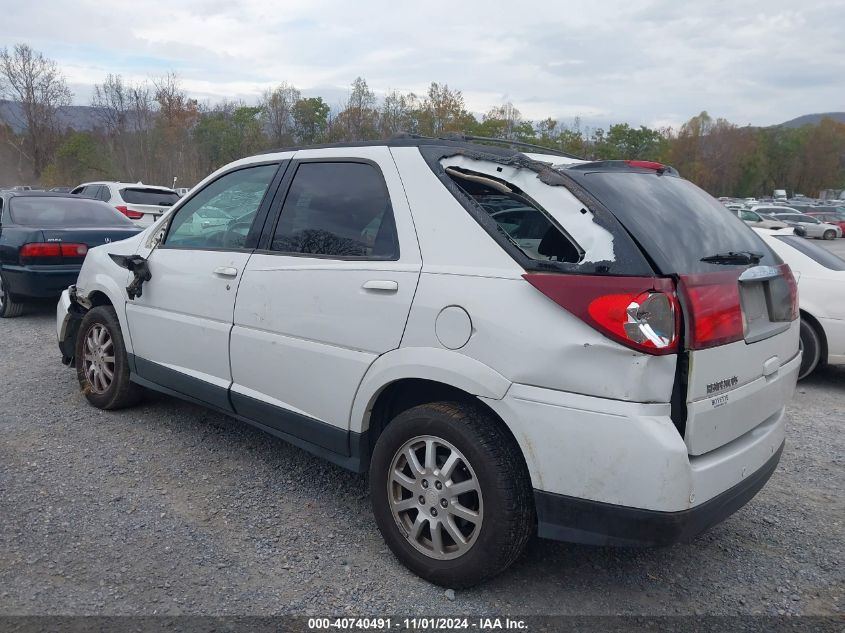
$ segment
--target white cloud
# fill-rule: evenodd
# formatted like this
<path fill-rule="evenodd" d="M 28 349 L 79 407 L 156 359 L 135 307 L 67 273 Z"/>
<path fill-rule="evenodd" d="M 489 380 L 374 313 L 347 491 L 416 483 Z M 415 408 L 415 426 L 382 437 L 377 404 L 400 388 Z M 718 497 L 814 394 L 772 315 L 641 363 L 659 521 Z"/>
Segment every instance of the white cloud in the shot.
<path fill-rule="evenodd" d="M 85 87 L 111 72 L 138 79 L 176 70 L 190 92 L 205 99 L 230 98 L 254 99 L 268 86 L 287 80 L 312 95 L 325 88 L 329 103 L 335 106 L 354 77 L 363 75 L 378 94 L 394 89 L 424 92 L 432 80 L 463 90 L 469 110 L 483 113 L 507 97 L 529 118 L 556 117 L 566 120 L 579 116 L 587 121 L 644 123 L 680 122 L 704 109 L 738 123 L 773 124 L 803 113 L 842 109 L 842 60 L 845 55 L 841 26 L 845 21 L 845 4 L 838 0 L 806 0 L 800 6 L 788 0 L 680 3 L 676 0 L 624 1 L 581 3 L 474 1 L 444 5 L 376 0 L 341 1 L 191 0 L 113 0 L 105 12 L 101 1 L 83 0 L 72 9 L 74 28 L 68 28 L 69 10 L 61 0 L 22 3 L 0 0 L 5 32 L 15 37 L 0 46 L 24 40 L 58 61 L 77 90 L 79 103 L 88 102 Z"/>

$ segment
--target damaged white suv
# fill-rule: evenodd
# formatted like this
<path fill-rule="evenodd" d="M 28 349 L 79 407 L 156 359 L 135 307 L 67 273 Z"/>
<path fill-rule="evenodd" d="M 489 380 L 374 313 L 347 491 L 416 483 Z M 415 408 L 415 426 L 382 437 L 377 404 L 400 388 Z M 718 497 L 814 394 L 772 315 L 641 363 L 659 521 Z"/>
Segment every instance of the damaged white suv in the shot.
<path fill-rule="evenodd" d="M 178 396 L 227 413 L 357 472 L 369 471 L 373 510 L 384 539 L 402 562 L 430 582 L 468 587 L 503 570 L 518 557 L 530 535 L 594 544 L 655 545 L 686 539 L 734 513 L 762 487 L 777 466 L 784 440 L 784 407 L 793 392 L 800 363 L 796 286 L 789 268 L 730 211 L 665 165 L 633 161 L 586 162 L 452 140 L 404 138 L 380 143 L 312 148 L 264 154 L 235 162 L 209 176 L 157 223 L 136 237 L 90 250 L 76 285 L 63 294 L 58 307 L 58 336 L 65 363 L 74 364 L 85 396 L 96 407 L 112 409 L 133 404 L 146 388 Z"/>

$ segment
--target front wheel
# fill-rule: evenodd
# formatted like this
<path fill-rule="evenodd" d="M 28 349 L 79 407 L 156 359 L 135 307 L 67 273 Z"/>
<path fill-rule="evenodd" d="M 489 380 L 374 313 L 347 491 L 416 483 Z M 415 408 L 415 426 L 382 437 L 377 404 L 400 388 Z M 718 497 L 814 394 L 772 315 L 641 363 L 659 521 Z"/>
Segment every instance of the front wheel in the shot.
<path fill-rule="evenodd" d="M 108 410 L 128 407 L 138 402 L 143 389 L 130 381 L 130 373 L 128 359 L 117 315 L 111 306 L 97 306 L 88 311 L 82 320 L 77 337 L 75 352 L 78 382 L 87 400 L 97 408 Z"/>
<path fill-rule="evenodd" d="M 800 381 L 810 375 L 817 367 L 821 359 L 822 344 L 818 333 L 814 327 L 804 319 L 801 319 L 800 326 L 800 348 L 803 353 L 798 378 Z"/>
<path fill-rule="evenodd" d="M 826 230 L 823 235 L 824 240 L 834 240 L 836 237 L 836 232 L 833 230 Z"/>
<path fill-rule="evenodd" d="M 373 509 L 379 529 L 394 554 L 413 572 L 431 582 L 456 588 L 472 586 L 506 569 L 521 553 L 534 528 L 533 496 L 529 476 L 521 453 L 514 439 L 481 406 L 449 402 L 419 405 L 400 414 L 389 424 L 376 442 L 370 467 L 370 484 Z"/>

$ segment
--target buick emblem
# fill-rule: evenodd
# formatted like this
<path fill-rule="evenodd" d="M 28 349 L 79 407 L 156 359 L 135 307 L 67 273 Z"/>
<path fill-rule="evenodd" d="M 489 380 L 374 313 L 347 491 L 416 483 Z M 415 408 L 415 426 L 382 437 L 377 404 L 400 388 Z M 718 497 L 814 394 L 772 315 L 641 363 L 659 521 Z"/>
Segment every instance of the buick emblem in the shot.
<path fill-rule="evenodd" d="M 111 241 L 111 239 L 107 237 L 103 239 L 105 243 L 110 243 Z"/>

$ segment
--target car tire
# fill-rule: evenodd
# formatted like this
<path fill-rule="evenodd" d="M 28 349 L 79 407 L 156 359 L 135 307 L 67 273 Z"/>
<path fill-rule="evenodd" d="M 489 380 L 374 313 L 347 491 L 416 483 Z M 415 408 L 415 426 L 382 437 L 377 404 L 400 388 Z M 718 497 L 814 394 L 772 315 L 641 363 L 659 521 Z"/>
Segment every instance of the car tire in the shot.
<path fill-rule="evenodd" d="M 803 353 L 799 373 L 798 380 L 802 380 L 811 374 L 817 367 L 821 361 L 822 344 L 821 339 L 815 327 L 809 323 L 806 319 L 802 318 L 800 324 L 800 348 Z"/>
<path fill-rule="evenodd" d="M 372 505 L 378 527 L 389 547 L 401 562 L 420 577 L 438 585 L 459 588 L 472 586 L 503 571 L 519 557 L 534 530 L 535 516 L 530 478 L 520 449 L 506 429 L 479 405 L 450 402 L 437 402 L 414 407 L 401 413 L 387 425 L 375 445 L 370 466 L 370 485 Z M 416 457 L 416 464 L 411 462 L 410 453 Z M 398 471 L 405 479 L 393 476 Z"/>
<path fill-rule="evenodd" d="M 834 240 L 836 237 L 836 232 L 833 230 L 826 230 L 823 234 L 823 238 L 826 240 Z"/>
<path fill-rule="evenodd" d="M 8 290 L 9 286 L 4 276 L 0 272 L 0 318 L 12 318 L 20 316 L 24 312 L 25 304 L 14 299 Z"/>
<path fill-rule="evenodd" d="M 128 407 L 137 403 L 143 392 L 141 387 L 131 382 L 129 364 L 121 329 L 115 310 L 110 306 L 97 306 L 88 311 L 83 318 L 78 331 L 75 349 L 77 375 L 80 386 L 87 400 L 98 409 L 110 410 Z"/>

